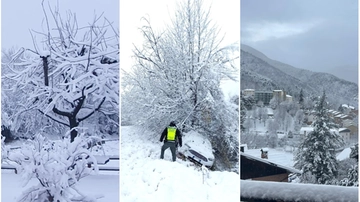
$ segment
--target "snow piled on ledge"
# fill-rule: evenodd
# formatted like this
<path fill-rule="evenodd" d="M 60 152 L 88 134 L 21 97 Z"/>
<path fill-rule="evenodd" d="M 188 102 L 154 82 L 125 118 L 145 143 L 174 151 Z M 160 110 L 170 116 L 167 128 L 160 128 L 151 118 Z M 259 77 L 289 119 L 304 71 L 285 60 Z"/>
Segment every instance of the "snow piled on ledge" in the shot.
<path fill-rule="evenodd" d="M 358 201 L 358 187 L 347 187 L 328 185 L 301 184 L 293 183 L 268 182 L 260 181 L 255 181 L 241 180 L 241 198 L 252 199 L 267 199 L 289 201 L 305 201 L 328 202 L 341 202 Z"/>

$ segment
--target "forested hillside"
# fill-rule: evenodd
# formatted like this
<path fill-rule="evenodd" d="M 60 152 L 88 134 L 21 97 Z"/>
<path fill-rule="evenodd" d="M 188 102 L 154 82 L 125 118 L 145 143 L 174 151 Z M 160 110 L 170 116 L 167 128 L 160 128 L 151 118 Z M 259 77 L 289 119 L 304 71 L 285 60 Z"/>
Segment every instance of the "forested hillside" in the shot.
<path fill-rule="evenodd" d="M 281 89 L 286 91 L 286 93 L 297 98 L 302 88 L 306 96 L 315 96 L 320 94 L 324 89 L 328 97 L 328 101 L 335 106 L 338 106 L 342 103 L 347 103 L 354 106 L 358 106 L 358 88 L 357 84 L 339 78 L 333 75 L 327 73 L 313 72 L 311 71 L 293 67 L 289 65 L 270 59 L 260 52 L 246 45 L 241 45 L 241 89 L 245 89 L 249 88 L 259 90 L 268 90 Z"/>

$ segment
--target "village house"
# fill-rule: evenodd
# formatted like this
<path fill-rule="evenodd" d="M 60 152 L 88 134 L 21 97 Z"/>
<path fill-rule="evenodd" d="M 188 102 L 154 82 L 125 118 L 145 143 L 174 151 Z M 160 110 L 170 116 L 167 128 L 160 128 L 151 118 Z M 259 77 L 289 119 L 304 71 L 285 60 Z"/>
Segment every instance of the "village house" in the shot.
<path fill-rule="evenodd" d="M 349 129 L 345 128 L 339 128 L 339 134 L 343 139 L 345 143 L 350 143 L 350 133 L 351 131 Z"/>
<path fill-rule="evenodd" d="M 298 170 L 289 166 L 283 165 L 285 163 L 279 163 L 279 159 L 284 158 L 284 153 L 279 153 L 279 151 L 271 153 L 269 153 L 269 149 L 265 148 L 252 150 L 251 152 L 242 146 L 241 145 L 240 160 L 240 179 L 249 180 L 264 181 L 285 182 L 289 182 L 290 175 L 295 174 L 301 174 L 301 171 Z M 285 156 L 291 155 L 288 152 Z M 257 152 L 255 156 L 254 152 Z M 287 161 L 286 159 L 283 161 Z"/>

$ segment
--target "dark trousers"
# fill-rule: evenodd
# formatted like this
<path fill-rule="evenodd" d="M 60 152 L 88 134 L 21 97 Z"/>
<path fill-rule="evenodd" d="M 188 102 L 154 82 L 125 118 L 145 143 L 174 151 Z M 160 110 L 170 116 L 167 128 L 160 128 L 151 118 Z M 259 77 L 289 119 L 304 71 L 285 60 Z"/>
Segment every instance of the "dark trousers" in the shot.
<path fill-rule="evenodd" d="M 162 147 L 161 149 L 161 153 L 160 158 L 163 159 L 164 157 L 164 153 L 167 148 L 170 148 L 172 155 L 172 160 L 175 161 L 176 161 L 176 143 L 174 142 L 165 142 Z"/>

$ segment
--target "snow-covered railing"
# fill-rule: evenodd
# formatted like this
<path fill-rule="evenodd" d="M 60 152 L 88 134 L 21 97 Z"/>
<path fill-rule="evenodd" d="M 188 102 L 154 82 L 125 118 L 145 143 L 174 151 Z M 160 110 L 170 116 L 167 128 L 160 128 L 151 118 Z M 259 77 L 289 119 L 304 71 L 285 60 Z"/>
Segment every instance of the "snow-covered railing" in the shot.
<path fill-rule="evenodd" d="M 297 201 L 307 202 L 311 201 L 322 202 L 327 202 L 332 201 L 337 202 L 358 201 L 358 187 L 348 187 L 329 185 L 302 184 L 296 183 L 273 182 L 257 181 L 241 180 L 240 183 L 241 201 L 288 201 L 286 202 Z"/>
<path fill-rule="evenodd" d="M 14 170 L 15 174 L 17 174 L 17 170 L 15 166 L 14 165 L 6 164 L 1 164 L 1 169 L 8 170 Z"/>

